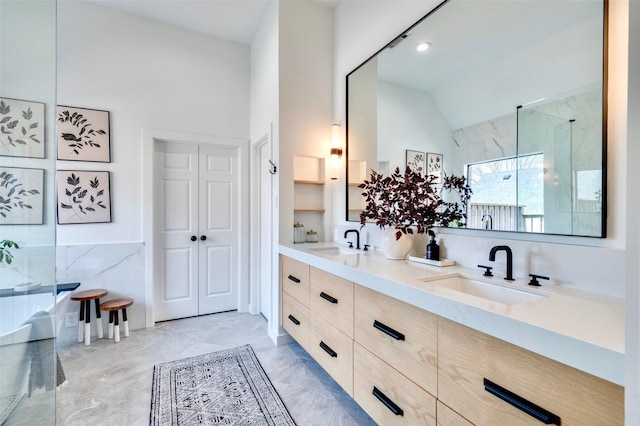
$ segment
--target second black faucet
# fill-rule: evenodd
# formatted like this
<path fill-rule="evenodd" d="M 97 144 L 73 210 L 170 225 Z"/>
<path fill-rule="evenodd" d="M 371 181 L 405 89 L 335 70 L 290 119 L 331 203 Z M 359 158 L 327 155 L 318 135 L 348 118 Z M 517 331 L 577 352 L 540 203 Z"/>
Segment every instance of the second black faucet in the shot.
<path fill-rule="evenodd" d="M 356 235 L 356 249 L 360 249 L 360 238 L 359 231 L 355 229 L 349 229 L 344 232 L 344 238 L 347 238 L 348 234 L 352 232 L 354 232 Z"/>
<path fill-rule="evenodd" d="M 513 274 L 513 256 L 512 251 L 510 247 L 505 245 L 498 245 L 500 246 L 495 246 L 491 248 L 489 256 L 489 261 L 495 261 L 495 256 L 498 251 L 505 251 L 507 259 L 506 266 L 506 275 L 505 280 L 514 281 Z"/>

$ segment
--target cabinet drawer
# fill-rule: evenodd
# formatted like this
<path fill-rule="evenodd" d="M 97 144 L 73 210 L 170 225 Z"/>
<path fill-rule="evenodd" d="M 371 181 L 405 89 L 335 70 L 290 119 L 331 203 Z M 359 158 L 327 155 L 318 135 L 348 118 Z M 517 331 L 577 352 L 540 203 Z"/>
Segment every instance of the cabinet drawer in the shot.
<path fill-rule="evenodd" d="M 437 317 L 433 314 L 361 286 L 355 285 L 355 340 L 433 395 L 437 393 Z"/>
<path fill-rule="evenodd" d="M 354 399 L 379 425 L 436 425 L 436 402 L 435 398 L 356 342 L 354 346 Z"/>
<path fill-rule="evenodd" d="M 326 321 L 312 312 L 310 314 L 310 327 L 309 352 L 314 358 L 351 397 L 353 394 L 353 340 L 338 330 Z"/>
<path fill-rule="evenodd" d="M 440 319 L 438 337 L 439 368 L 438 381 L 438 397 L 447 405 L 475 424 L 508 425 L 541 425 L 540 421 L 503 400 L 498 395 L 511 400 L 521 398 L 520 404 L 529 407 L 534 404 L 533 410 L 541 415 L 558 416 L 556 423 L 564 426 L 605 425 L 624 425 L 624 405 L 623 388 L 619 386 L 479 332 L 444 319 Z"/>
<path fill-rule="evenodd" d="M 307 349 L 310 330 L 309 315 L 309 309 L 296 300 L 287 293 L 282 293 L 282 321 L 283 327 L 303 348 Z"/>
<path fill-rule="evenodd" d="M 473 424 L 469 422 L 461 416 L 454 411 L 438 400 L 437 403 L 437 426 L 473 426 Z"/>
<path fill-rule="evenodd" d="M 309 305 L 309 265 L 292 259 L 285 256 L 281 256 L 282 262 L 281 275 L 282 289 L 290 295 L 308 307 Z"/>
<path fill-rule="evenodd" d="M 311 267 L 310 270 L 310 307 L 313 312 L 329 322 L 348 336 L 353 338 L 353 301 L 354 297 L 353 290 L 354 286 L 352 282 L 346 280 L 321 270 Z"/>

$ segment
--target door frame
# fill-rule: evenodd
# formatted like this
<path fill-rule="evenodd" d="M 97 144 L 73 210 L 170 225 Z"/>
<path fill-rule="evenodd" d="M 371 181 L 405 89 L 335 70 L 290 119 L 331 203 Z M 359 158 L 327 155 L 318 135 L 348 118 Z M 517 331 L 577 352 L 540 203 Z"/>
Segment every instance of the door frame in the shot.
<path fill-rule="evenodd" d="M 250 261 L 248 270 L 240 265 L 250 259 L 249 238 L 249 210 L 250 206 L 249 183 L 251 173 L 249 167 L 249 141 L 239 138 L 198 134 L 178 131 L 144 128 L 142 133 L 142 224 L 145 249 L 145 323 L 147 328 L 155 326 L 154 311 L 154 279 L 156 264 L 154 254 L 155 250 L 154 231 L 156 227 L 154 213 L 155 200 L 154 186 L 157 175 L 155 168 L 155 141 L 189 144 L 206 144 L 233 147 L 238 148 L 239 184 L 240 188 L 239 209 L 239 225 L 238 270 L 238 293 L 237 308 L 239 312 L 249 311 L 249 301 L 254 299 L 249 283 L 252 272 Z"/>
<path fill-rule="evenodd" d="M 261 196 L 266 195 L 261 193 L 261 178 L 260 169 L 262 165 L 260 162 L 260 151 L 263 146 L 271 144 L 269 134 L 265 134 L 257 141 L 252 144 L 251 161 L 252 178 L 251 199 L 252 205 L 256 207 L 251 210 L 251 230 L 252 234 L 251 239 L 251 289 L 252 301 L 250 311 L 252 315 L 260 314 L 262 310 L 261 302 L 262 298 L 262 290 L 264 287 L 261 282 L 262 270 L 263 266 L 261 262 L 262 233 L 261 226 L 262 207 L 260 203 Z M 272 259 L 273 247 L 273 230 L 269 227 L 270 243 L 271 249 L 269 253 Z M 273 184 L 272 182 L 270 193 L 266 194 L 272 199 L 273 195 Z M 269 266 L 271 271 L 273 266 L 271 261 Z M 271 211 L 272 219 L 271 223 L 273 223 L 273 211 Z M 268 286 L 272 291 L 272 285 Z"/>

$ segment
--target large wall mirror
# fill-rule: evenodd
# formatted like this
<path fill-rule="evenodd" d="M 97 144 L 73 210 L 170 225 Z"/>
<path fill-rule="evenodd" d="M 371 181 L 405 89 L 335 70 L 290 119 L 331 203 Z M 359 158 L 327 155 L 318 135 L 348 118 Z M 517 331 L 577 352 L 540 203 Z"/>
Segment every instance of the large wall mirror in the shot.
<path fill-rule="evenodd" d="M 410 163 L 429 173 L 442 173 L 466 176 L 473 192 L 467 212 L 466 228 L 598 237 L 605 237 L 606 201 L 606 2 L 592 0 L 570 1 L 525 1 L 450 0 L 443 3 L 347 76 L 347 221 L 358 221 L 364 204 L 358 184 L 369 177 L 371 169 L 387 174 Z"/>

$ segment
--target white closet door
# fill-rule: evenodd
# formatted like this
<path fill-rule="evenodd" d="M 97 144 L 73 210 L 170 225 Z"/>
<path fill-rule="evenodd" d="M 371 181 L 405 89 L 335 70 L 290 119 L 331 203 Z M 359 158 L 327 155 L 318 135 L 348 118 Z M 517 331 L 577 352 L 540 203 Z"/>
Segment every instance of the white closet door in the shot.
<path fill-rule="evenodd" d="M 158 321 L 198 315 L 198 244 L 198 145 L 157 142 L 155 152 L 158 175 L 156 182 L 157 199 L 156 210 L 158 239 L 155 249 L 156 270 L 155 299 L 155 320 Z"/>
<path fill-rule="evenodd" d="M 199 158 L 200 166 L 200 189 L 199 193 L 200 205 L 199 213 L 200 235 L 199 246 L 199 315 L 237 308 L 238 298 L 239 241 L 240 237 L 239 222 L 240 185 L 238 148 L 209 145 L 201 145 Z"/>

